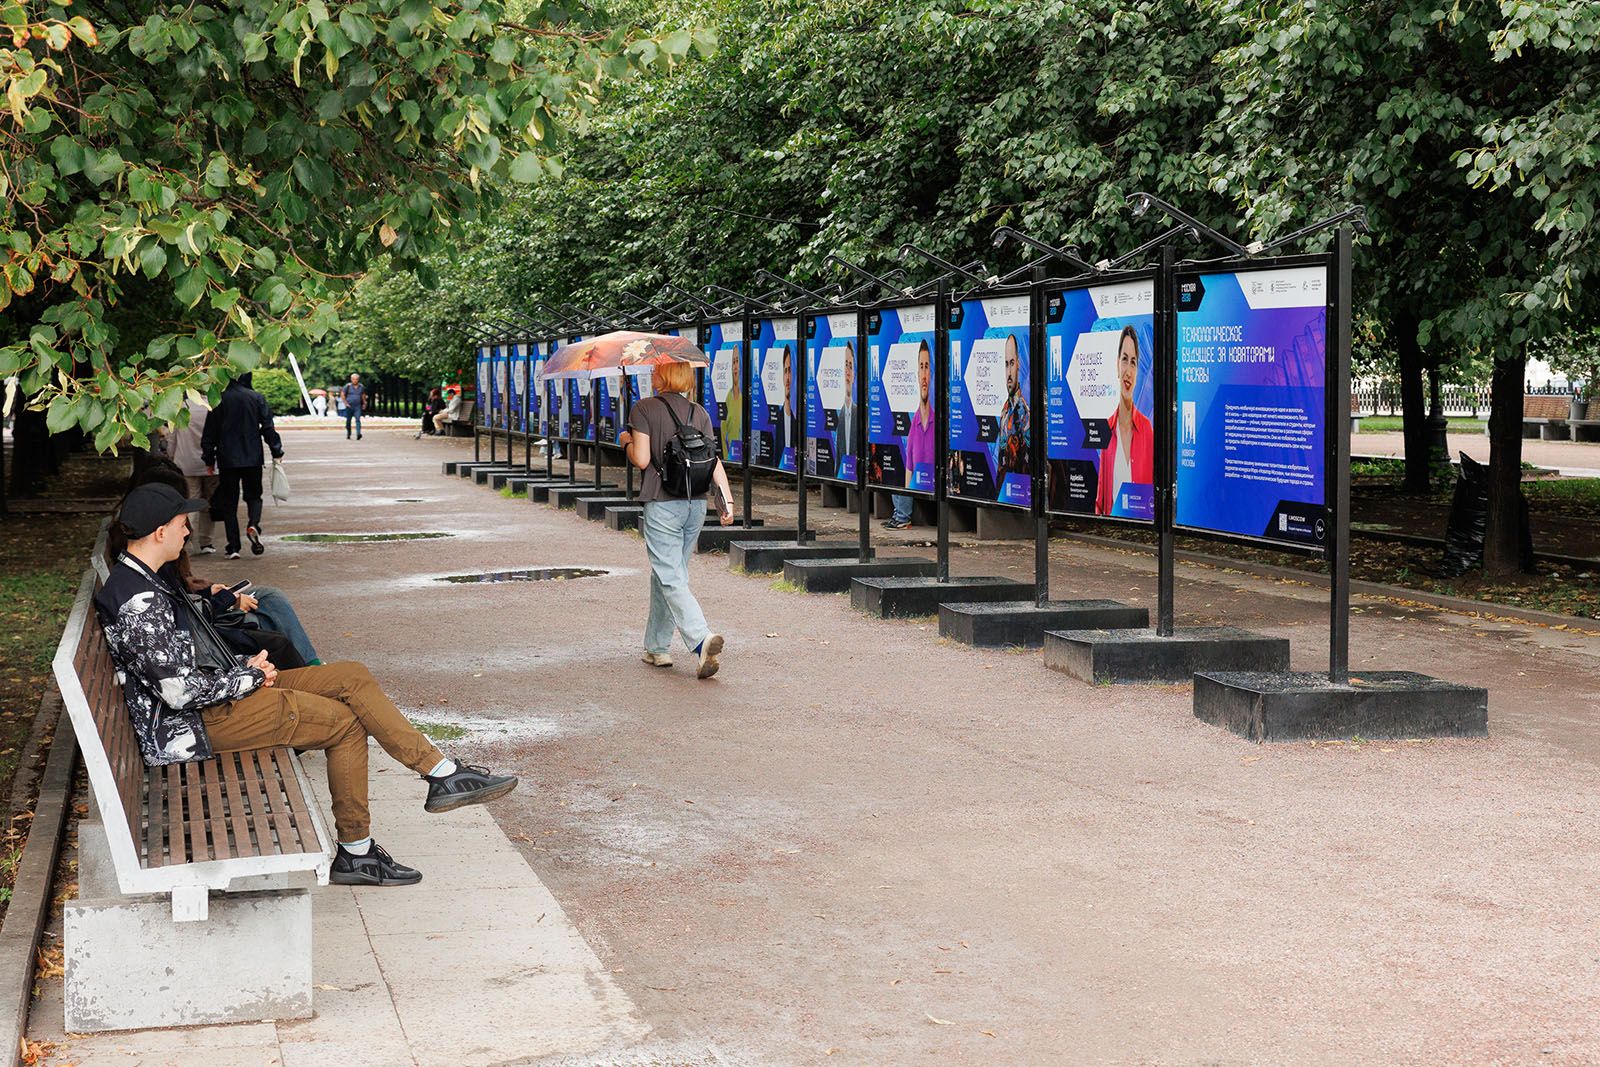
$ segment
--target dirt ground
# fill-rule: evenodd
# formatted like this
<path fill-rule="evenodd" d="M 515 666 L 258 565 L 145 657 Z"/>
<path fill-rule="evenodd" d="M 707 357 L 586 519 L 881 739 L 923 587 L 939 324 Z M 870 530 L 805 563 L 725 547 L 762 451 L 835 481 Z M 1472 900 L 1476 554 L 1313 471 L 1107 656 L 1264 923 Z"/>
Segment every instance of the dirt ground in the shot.
<path fill-rule="evenodd" d="M 1595 944 L 1600 748 L 1600 637 L 1358 599 L 1351 655 L 1356 668 L 1412 669 L 1490 688 L 1489 740 L 1252 745 L 1193 718 L 1189 687 L 1090 687 L 1043 669 L 1038 652 L 978 651 L 939 640 L 933 623 L 871 621 L 838 596 L 804 596 L 728 571 L 725 556 L 696 557 L 691 581 L 729 648 L 717 679 L 697 683 L 685 654 L 667 671 L 638 662 L 647 584 L 641 540 L 438 472 L 472 446 L 373 431 L 360 446 L 310 430 L 288 442 L 295 499 L 266 513 L 267 555 L 205 565 L 222 580 L 245 575 L 290 591 L 325 659 L 363 658 L 411 713 L 464 731 L 454 751 L 523 774 L 524 786 L 495 813 L 656 1031 L 652 1044 L 584 1059 L 587 1064 L 982 1064 L 1591 1063 L 1600 1060 L 1600 956 Z M 1292 638 L 1294 667 L 1315 670 L 1326 660 L 1324 595 L 1306 586 L 1183 566 L 1177 590 L 1181 624 L 1224 621 Z M 1056 544 L 1051 575 L 1058 596 L 1111 597 L 1153 608 L 1153 563 L 1137 553 Z M 609 574 L 560 582 L 453 585 L 436 580 L 449 574 L 534 566 L 594 566 Z M 1030 545 L 958 547 L 954 572 L 1028 576 Z M 284 533 L 448 531 L 449 539 L 347 545 L 277 541 Z M 854 516 L 819 515 L 844 530 Z"/>

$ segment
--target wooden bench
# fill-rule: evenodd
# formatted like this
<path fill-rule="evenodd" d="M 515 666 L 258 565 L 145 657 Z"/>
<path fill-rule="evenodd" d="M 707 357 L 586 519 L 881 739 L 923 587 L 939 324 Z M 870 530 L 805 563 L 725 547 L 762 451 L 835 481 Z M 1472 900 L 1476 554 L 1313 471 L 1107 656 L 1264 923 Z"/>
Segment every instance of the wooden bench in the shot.
<path fill-rule="evenodd" d="M 1571 407 L 1570 398 L 1564 395 L 1526 395 L 1523 402 L 1523 429 L 1522 436 L 1526 439 L 1565 440 L 1572 436 L 1569 424 Z"/>
<path fill-rule="evenodd" d="M 99 582 L 94 571 L 85 574 L 54 660 L 53 670 L 79 744 L 122 894 L 168 894 L 174 922 L 206 920 L 210 893 L 266 877 L 313 871 L 318 884 L 326 885 L 334 848 L 299 759 L 286 747 L 222 755 L 206 761 L 146 768 L 92 599 Z"/>
<path fill-rule="evenodd" d="M 445 420 L 443 424 L 443 432 L 448 436 L 456 436 L 459 429 L 461 436 L 467 436 L 472 432 L 473 418 L 475 410 L 475 400 L 463 400 L 455 418 Z"/>

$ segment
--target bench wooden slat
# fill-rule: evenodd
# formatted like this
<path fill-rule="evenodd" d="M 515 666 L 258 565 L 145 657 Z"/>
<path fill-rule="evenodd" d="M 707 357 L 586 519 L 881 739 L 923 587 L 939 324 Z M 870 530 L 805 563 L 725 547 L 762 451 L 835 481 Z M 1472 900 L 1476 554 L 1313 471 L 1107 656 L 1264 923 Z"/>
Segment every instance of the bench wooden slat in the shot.
<path fill-rule="evenodd" d="M 183 802 L 189 858 L 195 862 L 217 858 L 211 845 L 206 818 L 204 794 L 200 771 L 201 763 L 181 765 L 180 778 L 183 784 Z"/>
<path fill-rule="evenodd" d="M 259 784 L 264 773 L 257 760 L 258 753 L 253 751 L 238 752 L 241 773 L 238 784 L 246 800 L 256 838 L 256 854 L 270 854 L 278 852 L 269 817 L 265 809 Z"/>
<path fill-rule="evenodd" d="M 188 862 L 189 857 L 185 844 L 185 834 L 183 825 L 180 770 L 178 765 L 170 764 L 164 767 L 163 786 L 167 817 L 166 859 L 162 865 L 173 865 Z"/>
<path fill-rule="evenodd" d="M 222 793 L 218 779 L 220 771 L 219 763 L 214 759 L 201 762 L 195 769 L 202 781 L 211 831 L 210 836 L 213 859 L 229 859 L 234 854 L 230 844 L 231 835 Z"/>
<path fill-rule="evenodd" d="M 288 815 L 287 805 L 280 779 L 276 772 L 273 749 L 254 753 L 261 769 L 260 784 L 260 794 L 271 816 L 276 836 L 276 851 L 293 851 L 295 836 Z"/>
<path fill-rule="evenodd" d="M 309 801 L 300 785 L 300 778 L 295 772 L 291 753 L 286 748 L 273 749 L 272 758 L 285 792 L 296 848 L 303 850 L 316 840 L 312 819 L 309 810 Z"/>
<path fill-rule="evenodd" d="M 239 855 L 260 855 L 260 847 L 253 837 L 248 809 L 244 802 L 239 784 L 238 753 L 226 753 L 218 758 L 218 771 L 222 786 L 228 799 L 230 817 L 232 825 L 232 845 Z"/>

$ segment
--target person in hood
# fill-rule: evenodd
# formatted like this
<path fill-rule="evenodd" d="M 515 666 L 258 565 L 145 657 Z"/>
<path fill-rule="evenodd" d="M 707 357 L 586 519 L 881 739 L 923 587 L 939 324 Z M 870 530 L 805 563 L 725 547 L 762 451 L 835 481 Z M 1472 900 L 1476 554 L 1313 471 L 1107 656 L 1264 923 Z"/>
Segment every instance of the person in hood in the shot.
<path fill-rule="evenodd" d="M 189 535 L 189 515 L 205 509 L 207 502 L 185 498 L 171 486 L 153 483 L 136 487 L 125 496 L 109 531 L 107 552 L 110 574 L 94 602 L 145 764 L 150 767 L 207 759 L 216 754 L 287 746 L 325 750 L 338 846 L 329 874 L 334 884 L 382 886 L 416 884 L 422 874 L 396 861 L 371 839 L 368 800 L 368 738 L 421 776 L 426 785 L 425 811 L 442 812 L 503 797 L 515 788 L 519 780 L 448 759 L 397 709 L 363 664 L 347 662 L 278 671 L 265 650 L 247 658 L 234 652 L 204 615 L 160 573 L 178 558 Z"/>
<path fill-rule="evenodd" d="M 214 498 L 216 511 L 221 513 L 226 533 L 226 559 L 240 559 L 241 544 L 238 517 L 238 504 L 242 492 L 247 510 L 246 535 L 256 556 L 266 551 L 260 537 L 262 505 L 262 471 L 265 464 L 263 441 L 267 444 L 274 459 L 283 457 L 282 441 L 274 427 L 272 413 L 264 396 L 252 388 L 251 375 L 246 373 L 227 385 L 217 406 L 206 419 L 201 442 L 202 463 L 218 471 L 218 486 Z"/>

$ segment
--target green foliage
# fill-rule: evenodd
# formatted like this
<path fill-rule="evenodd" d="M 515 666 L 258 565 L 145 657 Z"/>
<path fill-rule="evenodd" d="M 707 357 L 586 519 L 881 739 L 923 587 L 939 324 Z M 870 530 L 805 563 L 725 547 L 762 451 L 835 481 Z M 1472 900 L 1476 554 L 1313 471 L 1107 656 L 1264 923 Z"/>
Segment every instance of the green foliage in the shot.
<path fill-rule="evenodd" d="M 330 9 L 325 0 L 246 0 L 223 6 L 170 3 L 94 9 L 95 23 L 50 0 L 0 0 L 0 90 L 0 311 L 0 375 L 19 373 L 24 394 L 46 404 L 52 431 L 81 426 L 103 450 L 129 430 L 136 445 L 177 410 L 187 387 L 215 393 L 225 379 L 291 352 L 303 357 L 335 325 L 348 285 L 380 259 L 430 277 L 428 256 L 495 209 L 513 184 L 558 176 L 568 130 L 593 110 L 603 87 L 710 45 L 710 38 L 675 31 L 655 40 L 611 27 L 604 13 L 554 0 L 520 2 L 515 17 L 502 0 L 349 0 Z"/>
<path fill-rule="evenodd" d="M 252 372 L 252 386 L 264 396 L 274 414 L 285 414 L 305 406 L 299 388 L 292 374 L 286 370 L 275 368 L 266 368 Z"/>
<path fill-rule="evenodd" d="M 1577 394 L 1590 399 L 1600 395 L 1600 327 L 1591 326 L 1583 329 L 1573 329 L 1535 345 L 1532 350 L 1533 354 L 1541 358 L 1557 373 L 1563 375 L 1574 388 Z"/>
<path fill-rule="evenodd" d="M 896 248 L 907 240 L 961 260 L 981 257 L 1004 269 L 1020 261 L 1014 246 L 996 254 L 989 243 L 994 227 L 1010 222 L 1049 240 L 1080 241 L 1093 256 L 1114 254 L 1154 234 L 1154 223 L 1131 221 L 1121 198 L 1141 188 L 1174 198 L 1202 215 L 1223 209 L 1227 199 L 1208 193 L 1194 154 L 1221 97 L 1210 63 L 1219 42 L 1185 0 L 763 0 L 648 4 L 643 19 L 709 24 L 720 44 L 714 57 L 611 88 L 568 154 L 564 177 L 520 190 L 503 213 L 476 226 L 458 257 L 431 261 L 442 283 L 431 291 L 400 270 L 376 270 L 359 287 L 333 350 L 400 369 L 447 373 L 467 360 L 469 346 L 454 329 L 480 316 L 527 316 L 534 301 L 625 304 L 624 290 L 654 295 L 665 282 L 752 289 L 758 267 L 817 283 L 849 279 L 825 263 L 833 251 L 882 271 L 897 265 Z"/>

